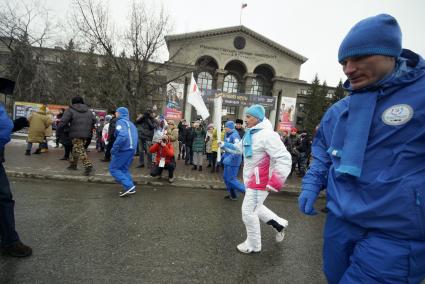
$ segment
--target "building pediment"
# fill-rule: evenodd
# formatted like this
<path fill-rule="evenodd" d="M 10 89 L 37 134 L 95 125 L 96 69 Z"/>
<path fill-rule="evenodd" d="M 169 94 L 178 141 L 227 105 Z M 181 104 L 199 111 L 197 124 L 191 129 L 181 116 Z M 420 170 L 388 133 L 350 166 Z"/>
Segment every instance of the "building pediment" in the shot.
<path fill-rule="evenodd" d="M 170 46 L 177 42 L 198 41 L 207 39 L 212 38 L 225 37 L 231 35 L 246 35 L 264 45 L 270 48 L 274 51 L 278 51 L 281 55 L 288 56 L 296 60 L 301 64 L 308 60 L 307 58 L 294 51 L 279 44 L 244 26 L 235 26 L 233 27 L 229 27 L 217 29 L 195 32 L 182 34 L 170 35 L 166 36 L 165 39 L 168 47 L 170 50 Z M 244 43 L 242 42 L 237 42 L 237 39 L 235 38 L 234 46 L 237 51 L 242 54 L 246 53 L 249 55 L 250 52 L 245 52 L 242 47 Z M 202 47 L 206 49 L 211 48 L 221 48 L 216 46 L 214 47 L 206 45 Z M 262 54 L 261 52 L 257 53 L 261 56 Z M 231 50 L 229 49 L 226 51 L 231 52 Z"/>

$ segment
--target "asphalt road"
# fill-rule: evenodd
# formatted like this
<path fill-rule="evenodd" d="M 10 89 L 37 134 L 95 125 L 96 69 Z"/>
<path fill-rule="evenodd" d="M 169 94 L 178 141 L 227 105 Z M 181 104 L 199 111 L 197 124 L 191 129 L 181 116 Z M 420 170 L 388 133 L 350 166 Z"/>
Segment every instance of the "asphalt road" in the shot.
<path fill-rule="evenodd" d="M 267 206 L 281 216 L 289 220 L 288 232 L 283 243 L 275 243 L 274 232 L 269 226 L 262 224 L 262 252 L 254 255 L 246 255 L 236 252 L 236 245 L 245 239 L 245 230 L 240 214 L 241 200 L 236 202 L 223 199 L 225 192 L 216 190 L 148 187 L 138 188 L 138 194 L 121 199 L 117 196 L 120 188 L 116 185 L 13 179 L 11 183 L 16 203 L 15 211 L 17 228 L 22 240 L 34 248 L 34 255 L 26 260 L 0 256 L 0 283 L 292 283 L 326 283 L 321 268 L 322 232 L 324 213 L 311 218 L 298 213 L 296 198 L 278 194 L 270 195 L 266 201 Z M 319 200 L 317 206 L 319 210 L 324 204 L 324 200 Z"/>

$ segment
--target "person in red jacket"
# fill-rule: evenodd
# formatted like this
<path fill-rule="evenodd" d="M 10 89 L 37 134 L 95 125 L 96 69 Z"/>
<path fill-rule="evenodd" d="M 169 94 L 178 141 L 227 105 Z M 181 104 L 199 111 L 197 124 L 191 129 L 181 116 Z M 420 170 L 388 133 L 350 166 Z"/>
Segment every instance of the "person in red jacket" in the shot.
<path fill-rule="evenodd" d="M 160 177 L 164 169 L 167 169 L 169 175 L 168 179 L 170 183 L 174 182 L 174 177 L 173 175 L 176 164 L 175 165 L 174 153 L 174 149 L 168 138 L 165 134 L 160 141 L 152 145 L 149 150 L 150 153 L 156 153 L 155 165 L 151 172 L 151 176 L 155 177 L 158 176 Z"/>

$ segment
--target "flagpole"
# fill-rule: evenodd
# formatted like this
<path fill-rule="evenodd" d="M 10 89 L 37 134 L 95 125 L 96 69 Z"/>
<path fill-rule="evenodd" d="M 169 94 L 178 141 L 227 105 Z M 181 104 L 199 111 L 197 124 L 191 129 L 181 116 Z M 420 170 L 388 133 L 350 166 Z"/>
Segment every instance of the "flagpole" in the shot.
<path fill-rule="evenodd" d="M 243 25 L 241 24 L 242 12 L 243 8 L 241 8 L 240 11 L 240 25 Z"/>
<path fill-rule="evenodd" d="M 246 3 L 241 3 L 240 16 L 240 25 L 242 25 L 242 13 L 244 8 L 248 6 L 247 5 Z"/>

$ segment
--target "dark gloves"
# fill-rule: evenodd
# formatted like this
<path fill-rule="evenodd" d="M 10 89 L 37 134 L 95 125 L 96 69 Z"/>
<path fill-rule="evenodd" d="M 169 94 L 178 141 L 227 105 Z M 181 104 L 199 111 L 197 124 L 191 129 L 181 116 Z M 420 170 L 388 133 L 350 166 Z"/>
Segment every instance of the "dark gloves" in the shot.
<path fill-rule="evenodd" d="M 15 132 L 20 130 L 26 127 L 29 127 L 29 123 L 27 119 L 24 117 L 19 117 L 13 121 L 14 125 L 12 132 Z"/>
<path fill-rule="evenodd" d="M 313 206 L 318 196 L 318 193 L 311 190 L 302 190 L 302 191 L 298 199 L 299 210 L 303 213 L 307 215 L 316 215 L 317 213 Z"/>

